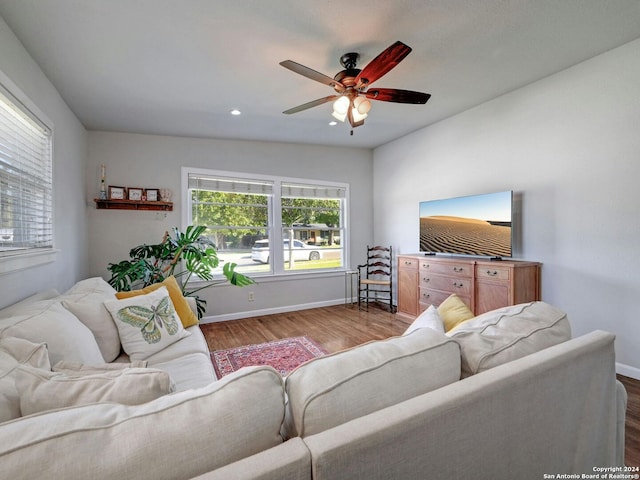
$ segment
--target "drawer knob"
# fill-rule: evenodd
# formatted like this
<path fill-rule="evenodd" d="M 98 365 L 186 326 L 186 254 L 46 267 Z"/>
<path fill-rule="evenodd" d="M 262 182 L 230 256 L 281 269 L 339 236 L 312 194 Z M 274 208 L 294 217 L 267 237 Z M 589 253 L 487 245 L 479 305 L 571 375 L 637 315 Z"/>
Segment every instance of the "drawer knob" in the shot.
<path fill-rule="evenodd" d="M 453 267 L 453 271 L 458 273 L 463 272 L 463 268 L 461 267 Z"/>
<path fill-rule="evenodd" d="M 459 288 L 463 288 L 464 285 L 461 283 L 457 284 L 459 283 L 454 282 L 453 285 L 454 287 Z"/>
<path fill-rule="evenodd" d="M 430 294 L 426 293 L 424 294 L 423 295 L 424 298 L 429 298 L 430 296 Z"/>
<path fill-rule="evenodd" d="M 423 277 L 423 281 L 425 282 L 429 282 L 430 280 L 430 278 Z"/>
<path fill-rule="evenodd" d="M 498 274 L 498 272 L 497 271 L 493 271 L 493 272 L 489 270 L 486 271 L 487 275 L 492 276 L 497 276 Z"/>

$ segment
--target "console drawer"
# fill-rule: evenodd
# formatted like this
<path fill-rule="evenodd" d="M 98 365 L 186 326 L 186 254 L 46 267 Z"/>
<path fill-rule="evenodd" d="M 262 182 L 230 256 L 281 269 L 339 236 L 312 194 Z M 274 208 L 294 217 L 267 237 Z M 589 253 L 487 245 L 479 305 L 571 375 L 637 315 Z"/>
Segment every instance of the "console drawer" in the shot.
<path fill-rule="evenodd" d="M 439 305 L 450 296 L 450 293 L 434 290 L 430 288 L 420 288 L 420 292 L 419 301 L 422 304 L 427 306 L 432 305 L 437 306 Z"/>
<path fill-rule="evenodd" d="M 476 277 L 480 280 L 486 280 L 490 279 L 496 281 L 504 282 L 508 282 L 510 278 L 510 273 L 512 269 L 508 267 L 504 267 L 489 265 L 476 265 Z"/>
<path fill-rule="evenodd" d="M 448 298 L 451 294 L 447 292 L 438 291 L 427 288 L 420 288 L 420 296 L 419 301 L 420 307 L 420 311 L 422 311 L 429 307 L 429 305 L 433 305 L 437 307 Z M 458 294 L 459 298 L 471 309 L 471 297 L 468 295 L 464 295 Z"/>
<path fill-rule="evenodd" d="M 448 294 L 455 293 L 459 295 L 470 295 L 472 290 L 471 286 L 472 282 L 470 278 L 460 278 L 453 276 L 438 275 L 428 272 L 420 271 L 420 286 L 423 288 L 438 290 L 448 292 Z"/>
<path fill-rule="evenodd" d="M 473 275 L 473 265 L 469 263 L 443 262 L 432 262 L 428 260 L 420 260 L 420 268 L 421 274 L 424 272 L 430 272 L 439 274 L 452 275 L 471 278 Z"/>
<path fill-rule="evenodd" d="M 398 260 L 398 268 L 400 269 L 413 270 L 417 270 L 418 268 L 419 263 L 418 259 L 407 257 L 399 257 Z"/>

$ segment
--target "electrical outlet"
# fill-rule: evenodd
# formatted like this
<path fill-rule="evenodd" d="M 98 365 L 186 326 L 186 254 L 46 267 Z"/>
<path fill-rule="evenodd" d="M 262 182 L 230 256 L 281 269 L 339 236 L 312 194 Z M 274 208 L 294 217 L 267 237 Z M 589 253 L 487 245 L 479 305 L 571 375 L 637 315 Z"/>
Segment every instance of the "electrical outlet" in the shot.
<path fill-rule="evenodd" d="M 255 292 L 252 291 L 248 292 L 248 300 L 249 302 L 253 302 L 255 300 L 254 293 Z"/>

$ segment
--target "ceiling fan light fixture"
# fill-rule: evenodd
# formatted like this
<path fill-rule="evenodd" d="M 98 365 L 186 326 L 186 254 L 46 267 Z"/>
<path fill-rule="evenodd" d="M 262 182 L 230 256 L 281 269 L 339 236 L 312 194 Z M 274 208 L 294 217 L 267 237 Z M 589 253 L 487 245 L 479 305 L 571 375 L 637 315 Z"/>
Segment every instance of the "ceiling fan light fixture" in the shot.
<path fill-rule="evenodd" d="M 368 99 L 361 97 L 356 97 L 354 100 L 354 108 L 358 113 L 366 116 L 370 110 L 371 108 L 371 103 Z"/>
<path fill-rule="evenodd" d="M 333 117 L 341 122 L 344 122 L 346 118 L 347 114 L 345 110 L 345 113 L 339 113 L 334 110 L 332 113 L 332 115 Z"/>
<path fill-rule="evenodd" d="M 368 117 L 368 113 L 360 113 L 357 108 L 353 108 L 352 111 L 352 116 L 355 123 L 357 123 L 363 121 Z"/>
<path fill-rule="evenodd" d="M 333 111 L 339 115 L 346 115 L 347 112 L 349 108 L 350 104 L 349 98 L 345 96 L 341 96 L 334 102 L 333 107 Z"/>

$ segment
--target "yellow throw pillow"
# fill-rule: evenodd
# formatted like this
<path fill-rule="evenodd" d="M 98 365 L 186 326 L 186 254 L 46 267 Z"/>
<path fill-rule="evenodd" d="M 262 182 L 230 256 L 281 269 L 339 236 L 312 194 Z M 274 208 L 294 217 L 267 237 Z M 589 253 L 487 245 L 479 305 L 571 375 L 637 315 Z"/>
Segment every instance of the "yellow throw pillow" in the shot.
<path fill-rule="evenodd" d="M 474 317 L 473 313 L 467 306 L 456 294 L 452 294 L 443 302 L 440 305 L 437 309 L 438 313 L 442 319 L 444 326 L 445 332 L 447 332 L 461 323 Z"/>
<path fill-rule="evenodd" d="M 151 285 L 139 290 L 117 292 L 115 296 L 119 299 L 124 299 L 147 294 L 152 292 L 163 286 L 167 288 L 171 300 L 184 328 L 199 324 L 198 319 L 190 307 L 188 302 L 184 296 L 174 276 L 170 276 L 162 282 Z"/>

